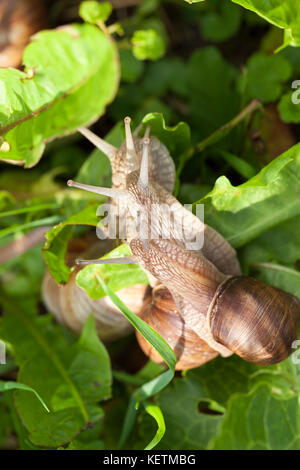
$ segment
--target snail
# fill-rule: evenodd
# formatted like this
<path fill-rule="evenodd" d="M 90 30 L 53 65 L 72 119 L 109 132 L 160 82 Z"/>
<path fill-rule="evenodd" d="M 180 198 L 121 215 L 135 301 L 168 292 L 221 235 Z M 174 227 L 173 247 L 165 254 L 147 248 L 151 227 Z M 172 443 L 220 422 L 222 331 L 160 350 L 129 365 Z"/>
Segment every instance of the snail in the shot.
<path fill-rule="evenodd" d="M 42 294 L 43 300 L 48 310 L 53 313 L 57 320 L 76 334 L 80 334 L 84 324 L 91 312 L 94 316 L 97 333 L 100 339 L 105 342 L 109 342 L 123 337 L 134 331 L 132 326 L 107 296 L 101 298 L 96 300 L 91 299 L 87 293 L 76 284 L 76 277 L 81 267 L 76 266 L 71 273 L 68 282 L 63 285 L 58 285 L 47 270 L 42 283 Z M 68 246 L 67 259 L 67 265 L 72 266 L 76 257 L 79 256 L 92 255 L 94 251 L 98 254 L 103 255 L 112 249 L 110 241 L 101 241 L 94 237 L 89 233 L 87 236 L 72 240 Z M 134 313 L 139 314 L 151 300 L 147 285 L 137 284 L 119 290 L 117 294 L 120 298 Z"/>
<path fill-rule="evenodd" d="M 45 8 L 42 0 L 0 0 L 0 67 L 17 67 L 20 65 L 24 49 L 33 34 L 42 29 L 46 25 L 45 18 Z"/>
<path fill-rule="evenodd" d="M 251 278 L 242 276 L 239 263 L 235 251 L 222 236 L 181 205 L 171 192 L 174 186 L 175 176 L 174 163 L 167 150 L 156 138 L 151 136 L 149 127 L 142 139 L 138 137 L 139 128 L 132 136 L 129 118 L 125 118 L 126 141 L 117 149 L 96 136 L 87 129 L 79 128 L 81 132 L 110 158 L 113 172 L 113 188 L 104 188 L 87 185 L 68 180 L 70 186 L 110 197 L 120 216 L 126 211 L 127 219 L 125 240 L 132 252 L 132 256 L 118 259 L 92 260 L 77 261 L 79 265 L 95 263 L 138 263 L 149 276 L 153 288 L 151 305 L 144 305 L 139 315 L 151 326 L 172 346 L 178 358 L 177 369 L 197 367 L 220 354 L 225 358 L 235 353 L 245 360 L 260 365 L 268 365 L 283 361 L 291 352 L 291 345 L 297 337 L 297 324 L 300 318 L 300 301 L 292 295 Z M 144 352 L 155 361 L 161 362 L 161 358 L 137 332 L 137 338 Z M 205 235 L 203 247 L 189 249 L 189 242 L 201 233 Z M 167 208 L 172 208 L 172 213 L 175 217 L 175 225 L 169 221 Z M 139 210 L 137 220 L 135 209 L 136 205 Z"/>

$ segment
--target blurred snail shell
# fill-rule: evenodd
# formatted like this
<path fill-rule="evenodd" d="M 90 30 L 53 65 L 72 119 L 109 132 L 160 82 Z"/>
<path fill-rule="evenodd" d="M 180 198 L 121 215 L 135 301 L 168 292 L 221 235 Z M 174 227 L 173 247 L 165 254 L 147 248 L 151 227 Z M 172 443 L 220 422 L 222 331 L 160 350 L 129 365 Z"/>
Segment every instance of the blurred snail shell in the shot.
<path fill-rule="evenodd" d="M 18 67 L 21 63 L 23 52 L 32 35 L 45 27 L 45 8 L 42 0 L 0 0 L 0 67 Z"/>
<path fill-rule="evenodd" d="M 80 131 L 110 157 L 113 170 L 113 188 L 104 188 L 68 181 L 68 185 L 110 197 L 114 201 L 125 201 L 128 213 L 136 203 L 141 209 L 147 224 L 146 232 L 136 235 L 130 223 L 127 229 L 126 240 L 131 249 L 132 256 L 118 259 L 120 263 L 137 262 L 152 277 L 153 285 L 163 284 L 158 290 L 154 290 L 152 305 L 141 314 L 174 348 L 179 359 L 178 368 L 195 367 L 215 357 L 219 352 L 224 358 L 234 353 L 252 363 L 264 365 L 280 362 L 290 354 L 292 342 L 297 338 L 297 325 L 300 315 L 300 302 L 296 297 L 252 279 L 241 276 L 240 266 L 235 251 L 219 233 L 204 224 L 173 197 L 166 182 L 165 175 L 174 176 L 174 164 L 169 162 L 171 158 L 164 149 L 163 165 L 164 171 L 155 173 L 155 157 L 161 158 L 159 153 L 152 152 L 148 128 L 143 140 L 136 140 L 130 131 L 129 118 L 125 118 L 126 142 L 117 150 L 85 129 Z M 196 235 L 204 231 L 204 246 L 199 250 L 187 249 L 185 241 L 178 237 L 177 227 L 170 224 L 164 211 L 151 211 L 153 207 L 171 207 L 178 218 L 178 226 L 183 223 L 188 241 Z M 156 354 L 137 334 L 141 346 L 153 360 L 159 360 Z M 109 263 L 109 260 L 90 260 L 83 263 Z M 165 228 L 169 229 L 169 239 L 164 239 L 163 234 Z M 197 361 L 194 355 L 195 350 L 198 355 Z"/>
<path fill-rule="evenodd" d="M 63 285 L 58 285 L 47 270 L 42 285 L 42 295 L 44 303 L 50 312 L 53 313 L 57 320 L 74 332 L 80 334 L 83 326 L 90 314 L 94 316 L 97 332 L 100 339 L 104 341 L 112 341 L 127 335 L 133 331 L 133 327 L 120 311 L 107 296 L 97 299 L 90 298 L 86 291 L 77 285 L 76 280 L 76 276 L 81 268 L 76 266 L 71 273 L 68 282 Z M 118 290 L 117 294 L 120 298 L 132 311 L 138 315 L 146 306 L 151 300 L 149 295 L 148 286 L 141 284 L 138 284 Z M 68 252 L 68 264 L 72 264 L 72 262 L 80 253 L 81 257 L 87 250 L 87 244 L 82 240 L 72 240 L 71 246 Z M 99 253 L 105 254 L 111 247 L 106 243 L 93 240 L 92 250 L 88 250 L 89 253 L 95 250 Z"/>
<path fill-rule="evenodd" d="M 53 313 L 57 319 L 59 321 L 75 333 L 80 334 L 83 326 L 90 314 L 93 314 L 95 320 L 96 328 L 99 338 L 104 341 L 110 341 L 115 340 L 127 335 L 133 331 L 133 327 L 119 310 L 107 296 L 95 300 L 91 299 L 87 293 L 77 285 L 75 280 L 79 267 L 72 272 L 66 285 L 59 286 L 47 271 L 44 278 L 42 287 L 43 299 L 49 311 Z M 147 285 L 137 284 L 120 290 L 116 293 L 119 297 L 132 311 L 138 315 L 144 307 L 147 289 Z"/>

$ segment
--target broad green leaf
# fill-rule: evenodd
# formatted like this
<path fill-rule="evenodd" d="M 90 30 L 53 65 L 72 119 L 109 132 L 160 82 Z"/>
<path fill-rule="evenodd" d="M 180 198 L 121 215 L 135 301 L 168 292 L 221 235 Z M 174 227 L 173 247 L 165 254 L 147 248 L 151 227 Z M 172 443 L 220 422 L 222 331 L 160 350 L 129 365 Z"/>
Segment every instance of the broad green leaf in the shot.
<path fill-rule="evenodd" d="M 85 21 L 96 25 L 99 21 L 106 21 L 109 17 L 112 11 L 112 5 L 108 2 L 101 2 L 95 1 L 89 0 L 91 1 L 83 1 L 80 5 L 79 10 L 79 14 L 83 19 Z"/>
<path fill-rule="evenodd" d="M 299 197 L 300 183 L 300 145 L 297 144 L 286 152 L 275 159 L 247 182 L 236 187 L 232 186 L 228 179 L 224 176 L 218 178 L 212 191 L 204 198 L 198 201 L 205 204 L 205 220 L 222 234 L 235 248 L 243 245 L 269 229 L 300 213 L 300 201 Z"/>
<path fill-rule="evenodd" d="M 282 399 L 278 391 L 272 389 L 266 385 L 260 384 L 247 394 L 240 394 L 232 397 L 229 402 L 227 412 L 221 425 L 220 431 L 214 440 L 211 448 L 215 449 L 230 450 L 277 450 L 281 449 L 300 450 L 300 420 L 298 398 L 297 396 L 286 399 Z"/>
<path fill-rule="evenodd" d="M 195 51 L 190 58 L 187 69 L 187 86 L 189 93 L 189 104 L 191 119 L 196 131 L 196 135 L 198 139 L 202 139 L 227 122 L 238 113 L 240 98 L 236 90 L 237 70 L 223 58 L 218 49 L 212 46 L 208 46 Z"/>
<path fill-rule="evenodd" d="M 100 276 L 104 279 L 107 286 L 114 292 L 127 287 L 137 284 L 148 284 L 148 277 L 138 264 L 128 264 L 103 265 L 91 264 L 79 271 L 76 277 L 77 284 L 85 290 L 92 299 L 97 299 L 106 295 L 98 281 L 98 276 Z M 106 254 L 102 259 L 124 257 L 132 255 L 130 249 L 127 244 L 123 244 Z"/>
<path fill-rule="evenodd" d="M 300 272 L 296 269 L 285 265 L 281 265 L 269 262 L 252 262 L 251 267 L 256 273 L 256 277 L 266 283 L 275 287 L 280 288 L 299 297 L 300 299 Z"/>
<path fill-rule="evenodd" d="M 97 226 L 98 220 L 96 214 L 99 203 L 90 203 L 80 212 L 71 216 L 65 221 L 53 227 L 45 236 L 47 240 L 43 249 L 43 254 L 49 270 L 51 274 L 58 284 L 67 283 L 71 270 L 65 263 L 65 257 L 67 249 L 67 244 L 71 235 L 71 229 L 73 225 L 86 225 Z"/>
<path fill-rule="evenodd" d="M 133 47 L 133 53 L 135 57 L 139 60 L 147 60 L 145 59 L 153 60 L 157 60 L 165 54 L 166 46 L 164 39 L 156 30 L 152 29 L 148 29 L 146 30 L 137 30 L 135 31 L 131 40 Z"/>
<path fill-rule="evenodd" d="M 270 23 L 286 30 L 285 45 L 289 44 L 299 46 L 300 44 L 300 4 L 299 0 L 231 0 L 234 2 L 256 13 Z"/>
<path fill-rule="evenodd" d="M 51 412 L 39 394 L 32 388 L 24 384 L 15 382 L 4 381 L 0 381 L 0 393 L 2 392 L 14 390 L 20 390 L 27 391 L 33 393 L 40 402 L 47 412 Z"/>
<path fill-rule="evenodd" d="M 300 112 L 299 89 L 295 92 L 290 91 L 286 93 L 282 96 L 280 101 L 278 107 L 280 114 L 282 120 L 287 123 L 291 123 L 300 124 Z"/>
<path fill-rule="evenodd" d="M 101 431 L 103 427 L 103 423 L 101 421 L 97 423 L 92 427 L 85 429 L 67 446 L 66 450 L 105 450 L 105 443 L 101 440 L 100 435 Z"/>
<path fill-rule="evenodd" d="M 245 413 L 231 408 L 231 402 L 235 396 L 246 395 L 256 387 L 268 386 L 269 392 L 284 400 L 295 400 L 299 391 L 299 367 L 289 359 L 278 365 L 266 367 L 260 367 L 246 362 L 236 356 L 225 359 L 220 357 L 196 369 L 184 372 L 182 377 L 178 377 L 155 398 L 155 404 L 159 406 L 164 416 L 166 427 L 166 433 L 156 449 L 194 449 L 204 449 L 211 448 L 216 436 L 222 435 L 223 424 L 233 411 L 237 420 L 239 415 L 244 417 L 239 422 L 239 432 L 234 427 L 225 431 L 233 433 L 236 442 L 233 449 L 243 448 L 244 443 L 242 437 L 247 430 L 247 423 L 244 419 Z M 140 428 L 143 438 L 148 439 L 153 435 L 154 427 L 151 420 L 145 417 Z M 272 432 L 276 435 L 276 429 L 281 426 L 281 418 L 276 416 L 272 421 L 273 428 Z M 260 425 L 259 418 L 256 425 Z"/>
<path fill-rule="evenodd" d="M 122 81 L 129 83 L 135 83 L 139 79 L 143 72 L 144 68 L 144 63 L 141 61 L 135 58 L 131 50 L 121 49 L 120 52 L 121 74 Z"/>
<path fill-rule="evenodd" d="M 2 90 L 0 104 L 0 133 L 10 148 L 3 154 L 3 158 L 21 163 L 28 167 L 35 165 L 42 155 L 46 142 L 56 137 L 74 132 L 78 126 L 95 121 L 103 112 L 106 106 L 114 97 L 118 84 L 118 60 L 115 45 L 96 27 L 88 24 L 80 25 L 74 24 L 63 29 L 39 32 L 25 50 L 23 60 L 25 72 L 13 69 L 0 69 L 0 77 Z"/>
<path fill-rule="evenodd" d="M 97 402 L 110 397 L 111 374 L 109 357 L 104 347 L 100 342 L 97 336 L 93 318 L 89 318 L 84 327 L 80 338 L 77 342 L 67 343 L 60 326 L 51 324 L 51 317 L 37 317 L 26 311 L 10 300 L 1 296 L 1 300 L 5 313 L 0 331 L 0 338 L 13 346 L 20 370 L 18 380 L 22 383 L 32 388 L 43 397 L 52 412 L 48 413 L 40 406 L 36 406 L 36 398 L 27 392 L 21 391 L 15 392 L 15 403 L 22 420 L 29 432 L 29 440 L 37 445 L 45 447 L 58 447 L 72 440 L 87 424 L 97 422 L 103 414 Z"/>
<path fill-rule="evenodd" d="M 290 78 L 292 71 L 292 69 L 288 61 L 282 55 L 269 55 L 257 52 L 251 56 L 247 63 L 246 71 L 242 79 L 243 88 L 247 98 L 252 99 L 256 98 L 265 103 L 276 101 L 281 96 L 282 90 L 282 84 Z"/>
<path fill-rule="evenodd" d="M 207 2 L 208 11 L 200 17 L 201 32 L 206 40 L 218 42 L 224 41 L 236 34 L 240 26 L 242 18 L 242 10 L 231 3 L 227 2 L 219 2 L 219 0 L 210 1 L 211 2 Z"/>
<path fill-rule="evenodd" d="M 181 96 L 186 97 L 188 94 L 186 79 L 187 71 L 185 62 L 178 57 L 172 57 L 159 60 L 159 61 L 148 64 L 143 82 L 142 83 L 143 91 L 152 96 L 163 96 L 169 91 Z"/>
<path fill-rule="evenodd" d="M 180 122 L 176 125 L 172 127 L 166 125 L 163 115 L 160 113 L 149 113 L 144 117 L 142 121 L 143 125 L 143 131 L 145 130 L 146 126 L 151 125 L 151 135 L 155 135 L 168 149 L 172 157 L 177 161 L 181 154 L 188 149 L 191 145 L 191 135 L 189 126 L 184 122 Z"/>
<path fill-rule="evenodd" d="M 245 246 L 241 252 L 242 259 L 245 265 L 248 266 L 256 262 L 267 262 L 276 260 L 278 264 L 285 265 L 294 265 L 300 257 L 300 217 L 296 216 L 276 225 L 275 227 L 263 233 Z"/>

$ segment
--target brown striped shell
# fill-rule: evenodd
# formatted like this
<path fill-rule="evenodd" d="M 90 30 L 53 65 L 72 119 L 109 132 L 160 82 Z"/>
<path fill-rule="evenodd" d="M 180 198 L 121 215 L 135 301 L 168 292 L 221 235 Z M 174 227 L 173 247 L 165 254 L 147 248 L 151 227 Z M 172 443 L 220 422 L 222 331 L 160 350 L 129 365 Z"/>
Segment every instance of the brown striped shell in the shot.
<path fill-rule="evenodd" d="M 159 333 L 172 348 L 178 360 L 176 366 L 176 370 L 184 370 L 197 367 L 213 359 L 218 356 L 218 352 L 209 347 L 207 343 L 203 340 L 190 328 L 186 324 L 176 308 L 173 298 L 169 291 L 164 287 L 160 285 L 153 289 L 151 305 L 141 313 L 141 318 L 158 333 Z M 162 363 L 162 358 L 140 333 L 136 332 L 136 337 L 141 348 L 150 359 L 155 362 Z"/>
<path fill-rule="evenodd" d="M 292 344 L 297 338 L 297 323 L 300 311 L 300 301 L 295 297 L 265 284 L 255 279 L 240 276 L 231 278 L 224 282 L 217 290 L 208 312 L 208 322 L 214 339 L 225 346 L 248 362 L 260 365 L 268 365 L 280 362 L 287 358 L 292 353 Z"/>

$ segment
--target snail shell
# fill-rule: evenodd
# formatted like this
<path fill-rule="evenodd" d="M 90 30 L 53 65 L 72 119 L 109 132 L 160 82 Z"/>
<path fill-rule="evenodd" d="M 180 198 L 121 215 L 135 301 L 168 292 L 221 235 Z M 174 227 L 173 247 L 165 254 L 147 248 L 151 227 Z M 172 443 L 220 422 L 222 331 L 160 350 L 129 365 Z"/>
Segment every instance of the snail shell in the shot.
<path fill-rule="evenodd" d="M 209 347 L 191 328 L 187 327 L 183 319 L 176 308 L 173 297 L 167 289 L 161 285 L 154 288 L 152 294 L 152 302 L 148 308 L 144 309 L 140 316 L 145 322 L 161 335 L 173 350 L 178 360 L 176 366 L 176 370 L 184 370 L 197 367 L 213 359 L 218 356 L 218 352 Z M 150 344 L 145 339 L 139 332 L 136 332 L 136 337 L 141 348 L 150 359 L 155 362 L 162 363 L 162 358 Z"/>
<path fill-rule="evenodd" d="M 261 282 L 251 278 L 241 276 L 230 278 L 219 287 L 208 311 L 208 320 L 212 334 L 215 340 L 227 347 L 246 361 L 260 365 L 274 364 L 282 361 L 288 357 L 292 351 L 292 342 L 297 339 L 297 322 L 300 310 L 300 302 L 297 298 L 282 291 L 271 287 Z"/>
<path fill-rule="evenodd" d="M 190 328 L 214 350 L 225 356 L 235 353 L 245 360 L 258 365 L 268 365 L 280 362 L 287 358 L 292 351 L 292 342 L 297 339 L 297 324 L 300 318 L 300 301 L 295 297 L 279 289 L 274 288 L 254 279 L 242 276 L 226 276 L 219 272 L 209 261 L 197 254 L 193 254 L 176 244 L 166 241 L 151 241 L 147 251 L 140 240 L 133 240 L 130 245 L 133 252 L 138 259 L 142 259 L 151 273 L 159 279 L 170 291 L 176 303 L 177 309 L 185 323 L 186 327 Z M 161 270 L 159 263 L 164 252 L 164 264 Z"/>
<path fill-rule="evenodd" d="M 76 282 L 76 276 L 81 268 L 76 266 L 71 273 L 68 282 L 63 285 L 58 285 L 47 270 L 44 277 L 42 285 L 42 298 L 48 310 L 53 313 L 58 321 L 77 334 L 80 334 L 84 324 L 91 313 L 94 317 L 97 333 L 100 339 L 104 341 L 110 341 L 118 339 L 127 335 L 133 331 L 133 327 L 111 300 L 108 296 L 97 299 L 92 299 Z M 150 303 L 151 299 L 149 290 L 147 285 L 141 284 L 137 284 L 119 290 L 117 294 L 120 298 L 135 314 L 139 315 L 144 308 Z M 79 255 L 84 256 L 95 251 L 101 256 L 111 249 L 110 243 L 96 241 L 89 238 L 86 240 L 72 240 L 67 256 L 67 264 L 72 265 L 75 258 Z M 86 248 L 92 242 L 92 247 Z"/>
<path fill-rule="evenodd" d="M 67 284 L 60 286 L 55 282 L 48 271 L 43 280 L 42 288 L 43 300 L 47 307 L 55 316 L 59 322 L 63 324 L 76 334 L 80 334 L 84 324 L 89 316 L 93 314 L 95 321 L 97 333 L 100 339 L 104 341 L 110 341 L 118 339 L 127 335 L 133 331 L 133 327 L 120 311 L 107 296 L 95 300 L 91 299 L 87 293 L 76 284 L 76 276 L 80 268 L 75 268 L 72 272 Z M 137 284 L 132 286 L 121 289 L 117 293 L 118 297 L 138 316 L 145 307 L 147 294 L 147 286 L 141 284 Z"/>

